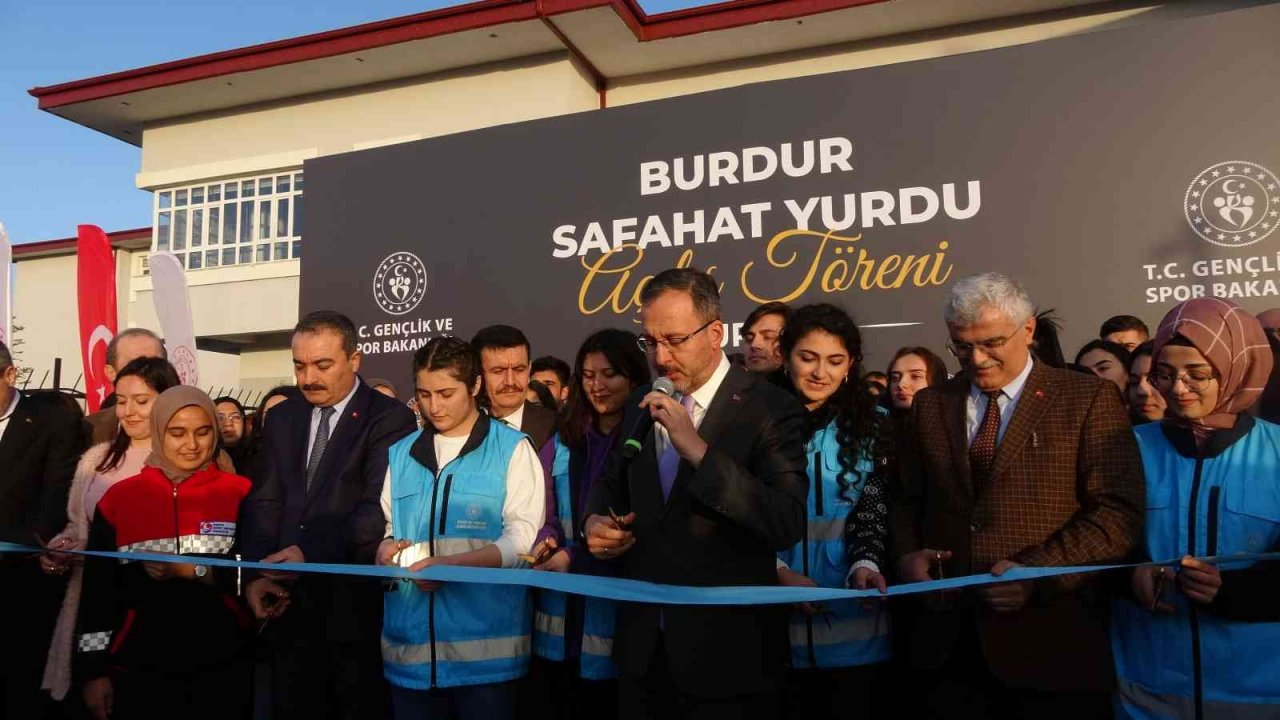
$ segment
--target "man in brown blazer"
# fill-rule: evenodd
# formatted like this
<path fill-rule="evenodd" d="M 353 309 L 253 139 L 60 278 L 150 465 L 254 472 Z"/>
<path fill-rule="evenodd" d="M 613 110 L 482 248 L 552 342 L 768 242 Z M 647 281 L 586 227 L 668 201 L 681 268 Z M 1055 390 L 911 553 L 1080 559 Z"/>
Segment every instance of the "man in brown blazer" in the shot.
<path fill-rule="evenodd" d="M 940 388 L 921 391 L 914 400 L 917 451 L 909 452 L 894 518 L 899 577 L 906 582 L 989 572 L 999 576 L 1012 567 L 1085 565 L 1117 562 L 1129 556 L 1141 538 L 1145 492 L 1140 456 L 1116 386 L 1095 377 L 1053 368 L 1034 360 L 1029 350 L 1035 325 L 1034 306 L 1021 286 L 1004 275 L 989 273 L 957 281 L 945 311 L 952 353 L 961 361 L 963 372 Z M 998 584 L 917 599 L 900 638 L 909 664 L 923 671 L 929 716 L 951 718 L 1093 718 L 1109 716 L 1113 671 L 1108 635 L 1107 601 L 1097 575 L 1074 576 Z"/>

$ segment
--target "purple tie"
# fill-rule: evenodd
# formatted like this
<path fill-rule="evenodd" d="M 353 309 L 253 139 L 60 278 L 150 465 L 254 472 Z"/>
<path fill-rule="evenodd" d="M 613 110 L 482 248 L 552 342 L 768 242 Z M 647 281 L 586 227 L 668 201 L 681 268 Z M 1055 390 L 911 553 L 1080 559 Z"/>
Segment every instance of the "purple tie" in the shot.
<path fill-rule="evenodd" d="M 668 444 L 659 459 L 659 478 L 663 494 L 664 502 L 668 499 L 678 472 L 680 457 L 674 446 L 668 438 Z M 692 419 L 694 415 L 695 401 L 692 395 L 686 395 L 681 398 L 680 402 Z"/>

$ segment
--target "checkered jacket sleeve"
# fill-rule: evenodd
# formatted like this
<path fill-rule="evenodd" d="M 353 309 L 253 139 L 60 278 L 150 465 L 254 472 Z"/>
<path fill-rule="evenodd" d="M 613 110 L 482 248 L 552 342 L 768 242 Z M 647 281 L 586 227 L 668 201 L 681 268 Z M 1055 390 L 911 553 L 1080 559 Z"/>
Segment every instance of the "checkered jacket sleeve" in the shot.
<path fill-rule="evenodd" d="M 75 649 L 74 665 L 77 677 L 88 680 L 107 675 L 110 667 L 110 648 L 124 621 L 124 609 L 120 593 L 122 564 L 114 559 L 87 557 L 84 564 L 83 585 L 76 633 L 74 637 Z M 112 551 L 117 550 L 115 530 L 99 511 L 90 527 L 87 550 Z"/>

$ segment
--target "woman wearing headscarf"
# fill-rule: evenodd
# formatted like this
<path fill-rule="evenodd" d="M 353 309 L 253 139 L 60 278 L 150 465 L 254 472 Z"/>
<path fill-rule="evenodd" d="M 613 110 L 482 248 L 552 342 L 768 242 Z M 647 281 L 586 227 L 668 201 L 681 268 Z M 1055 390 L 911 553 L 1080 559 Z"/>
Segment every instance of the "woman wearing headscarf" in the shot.
<path fill-rule="evenodd" d="M 1176 566 L 1141 567 L 1132 574 L 1133 601 L 1118 601 L 1112 629 L 1119 688 L 1117 714 L 1125 718 L 1280 717 L 1280 663 L 1275 662 L 1275 649 L 1280 646 L 1280 604 L 1275 603 L 1275 589 L 1280 586 L 1277 564 L 1240 561 L 1211 564 L 1194 558 L 1264 552 L 1280 547 L 1280 427 L 1246 414 L 1261 392 L 1272 367 L 1272 356 L 1259 322 L 1232 302 L 1216 298 L 1200 298 L 1178 304 L 1161 322 L 1154 341 L 1152 383 L 1164 395 L 1169 407 L 1167 419 L 1135 428 L 1143 459 L 1147 487 L 1146 548 L 1148 558 L 1162 563 L 1181 556 Z"/>
<path fill-rule="evenodd" d="M 235 598 L 236 571 L 188 563 L 130 562 L 92 558 L 85 563 L 83 602 L 76 642 L 76 672 L 85 681 L 84 698 L 89 711 L 97 720 L 156 716 L 158 712 L 177 717 L 228 718 L 243 716 L 249 685 L 248 667 L 243 660 L 248 617 Z M 141 472 L 112 486 L 98 502 L 88 541 L 89 550 L 158 553 L 219 557 L 232 555 L 240 503 L 250 490 L 248 479 L 220 470 L 214 461 L 218 434 L 215 408 L 207 394 L 191 386 L 176 386 L 158 395 L 150 413 L 151 451 Z"/>

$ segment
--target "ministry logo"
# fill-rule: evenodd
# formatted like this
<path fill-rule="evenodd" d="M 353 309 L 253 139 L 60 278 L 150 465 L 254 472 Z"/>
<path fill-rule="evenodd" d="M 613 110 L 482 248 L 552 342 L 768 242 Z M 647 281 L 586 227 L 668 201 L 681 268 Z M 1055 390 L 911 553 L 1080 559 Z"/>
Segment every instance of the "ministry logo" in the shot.
<path fill-rule="evenodd" d="M 1269 170 L 1255 163 L 1240 161 L 1230 161 L 1216 164 L 1205 169 L 1191 182 L 1184 200 L 1184 213 L 1192 229 L 1204 240 L 1223 247 L 1242 247 L 1258 242 L 1272 233 L 1280 222 L 1280 180 Z"/>
<path fill-rule="evenodd" d="M 402 315 L 416 308 L 425 295 L 427 288 L 427 274 L 424 264 L 416 255 L 406 252 L 397 252 L 387 257 L 379 265 L 373 278 L 373 292 L 376 302 L 383 310 L 392 315 Z"/>

